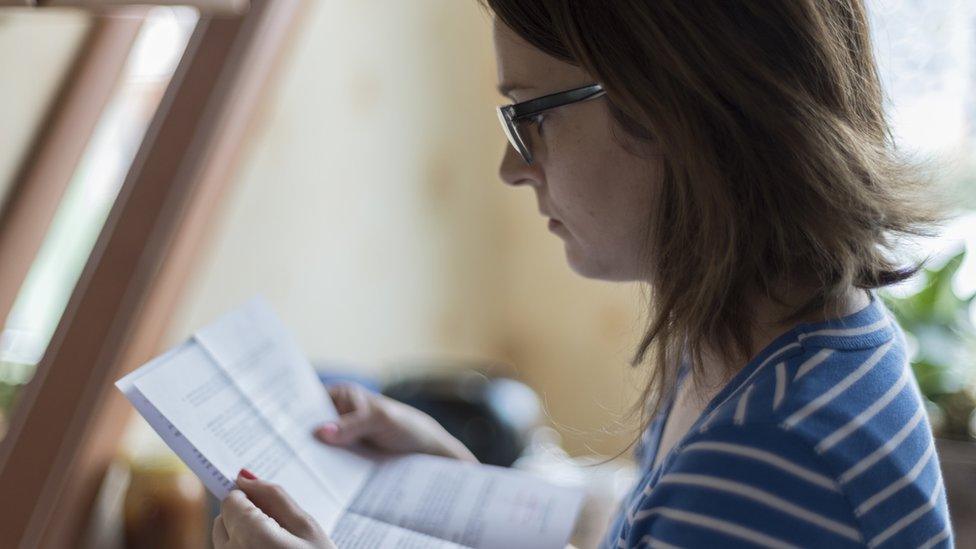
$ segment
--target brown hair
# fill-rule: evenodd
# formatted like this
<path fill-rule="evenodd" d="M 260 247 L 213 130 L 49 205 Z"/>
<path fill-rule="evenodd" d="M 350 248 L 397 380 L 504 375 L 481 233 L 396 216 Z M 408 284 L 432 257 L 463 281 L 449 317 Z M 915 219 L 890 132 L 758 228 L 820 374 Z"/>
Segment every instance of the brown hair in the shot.
<path fill-rule="evenodd" d="M 801 281 L 817 291 L 781 322 L 791 322 L 836 305 L 851 286 L 867 289 L 891 284 L 913 275 L 918 266 L 902 267 L 894 257 L 895 245 L 904 236 L 929 234 L 944 208 L 921 198 L 931 191 L 927 177 L 896 155 L 882 108 L 882 93 L 871 47 L 865 10 L 860 0 L 613 0 L 480 0 L 495 16 L 533 46 L 556 58 L 582 67 L 606 88 L 613 115 L 623 130 L 638 139 L 652 139 L 663 154 L 664 179 L 655 192 L 655 211 L 649 212 L 647 274 L 652 281 L 649 325 L 632 361 L 635 366 L 651 359 L 650 381 L 638 406 L 647 420 L 675 388 L 678 362 L 687 357 L 698 374 L 704 347 L 716 349 L 729 364 L 743 363 L 753 354 L 751 296 L 764 295 L 780 302 L 782 286 Z"/>

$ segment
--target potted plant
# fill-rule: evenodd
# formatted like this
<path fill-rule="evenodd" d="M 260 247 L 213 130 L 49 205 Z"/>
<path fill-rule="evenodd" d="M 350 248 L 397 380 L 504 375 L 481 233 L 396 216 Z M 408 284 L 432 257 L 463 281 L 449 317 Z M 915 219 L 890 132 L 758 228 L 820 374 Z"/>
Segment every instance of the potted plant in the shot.
<path fill-rule="evenodd" d="M 906 333 L 911 353 L 911 365 L 928 410 L 943 474 L 957 542 L 961 547 L 976 541 L 976 495 L 972 489 L 976 486 L 976 372 L 976 330 L 969 315 L 975 295 L 962 299 L 952 289 L 952 282 L 965 256 L 962 250 L 940 268 L 922 270 L 922 288 L 911 295 L 899 297 L 885 291 L 882 296 Z"/>

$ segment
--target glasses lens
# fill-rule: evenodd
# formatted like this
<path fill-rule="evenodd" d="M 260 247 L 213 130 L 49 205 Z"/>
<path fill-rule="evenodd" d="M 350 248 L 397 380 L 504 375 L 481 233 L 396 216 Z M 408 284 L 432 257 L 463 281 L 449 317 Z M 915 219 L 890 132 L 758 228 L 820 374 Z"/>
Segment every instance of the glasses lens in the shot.
<path fill-rule="evenodd" d="M 531 164 L 532 160 L 532 156 L 528 149 L 517 124 L 512 121 L 506 114 L 503 107 L 497 107 L 497 114 L 504 132 L 509 142 L 512 146 L 520 155 L 527 164 Z"/>

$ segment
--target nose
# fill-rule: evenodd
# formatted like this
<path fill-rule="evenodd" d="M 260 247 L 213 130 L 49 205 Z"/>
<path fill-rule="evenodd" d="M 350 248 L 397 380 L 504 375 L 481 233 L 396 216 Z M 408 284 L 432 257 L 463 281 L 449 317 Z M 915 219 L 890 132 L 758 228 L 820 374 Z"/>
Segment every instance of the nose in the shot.
<path fill-rule="evenodd" d="M 502 181 L 509 185 L 515 186 L 527 184 L 532 185 L 536 185 L 542 181 L 542 175 L 538 160 L 531 165 L 526 163 L 518 152 L 509 144 L 505 150 L 499 169 L 499 176 Z"/>

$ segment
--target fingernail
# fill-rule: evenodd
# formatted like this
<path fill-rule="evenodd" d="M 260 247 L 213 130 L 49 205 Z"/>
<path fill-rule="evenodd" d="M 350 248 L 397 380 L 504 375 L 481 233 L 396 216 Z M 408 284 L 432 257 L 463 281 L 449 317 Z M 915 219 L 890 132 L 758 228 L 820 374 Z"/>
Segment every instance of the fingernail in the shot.
<path fill-rule="evenodd" d="M 242 468 L 239 473 L 239 476 L 245 478 L 243 479 L 252 480 L 257 480 L 257 477 L 252 472 L 245 468 Z"/>
<path fill-rule="evenodd" d="M 333 423 L 326 423 L 321 426 L 317 429 L 317 433 L 322 436 L 329 437 L 336 434 L 339 429 L 337 424 Z"/>

